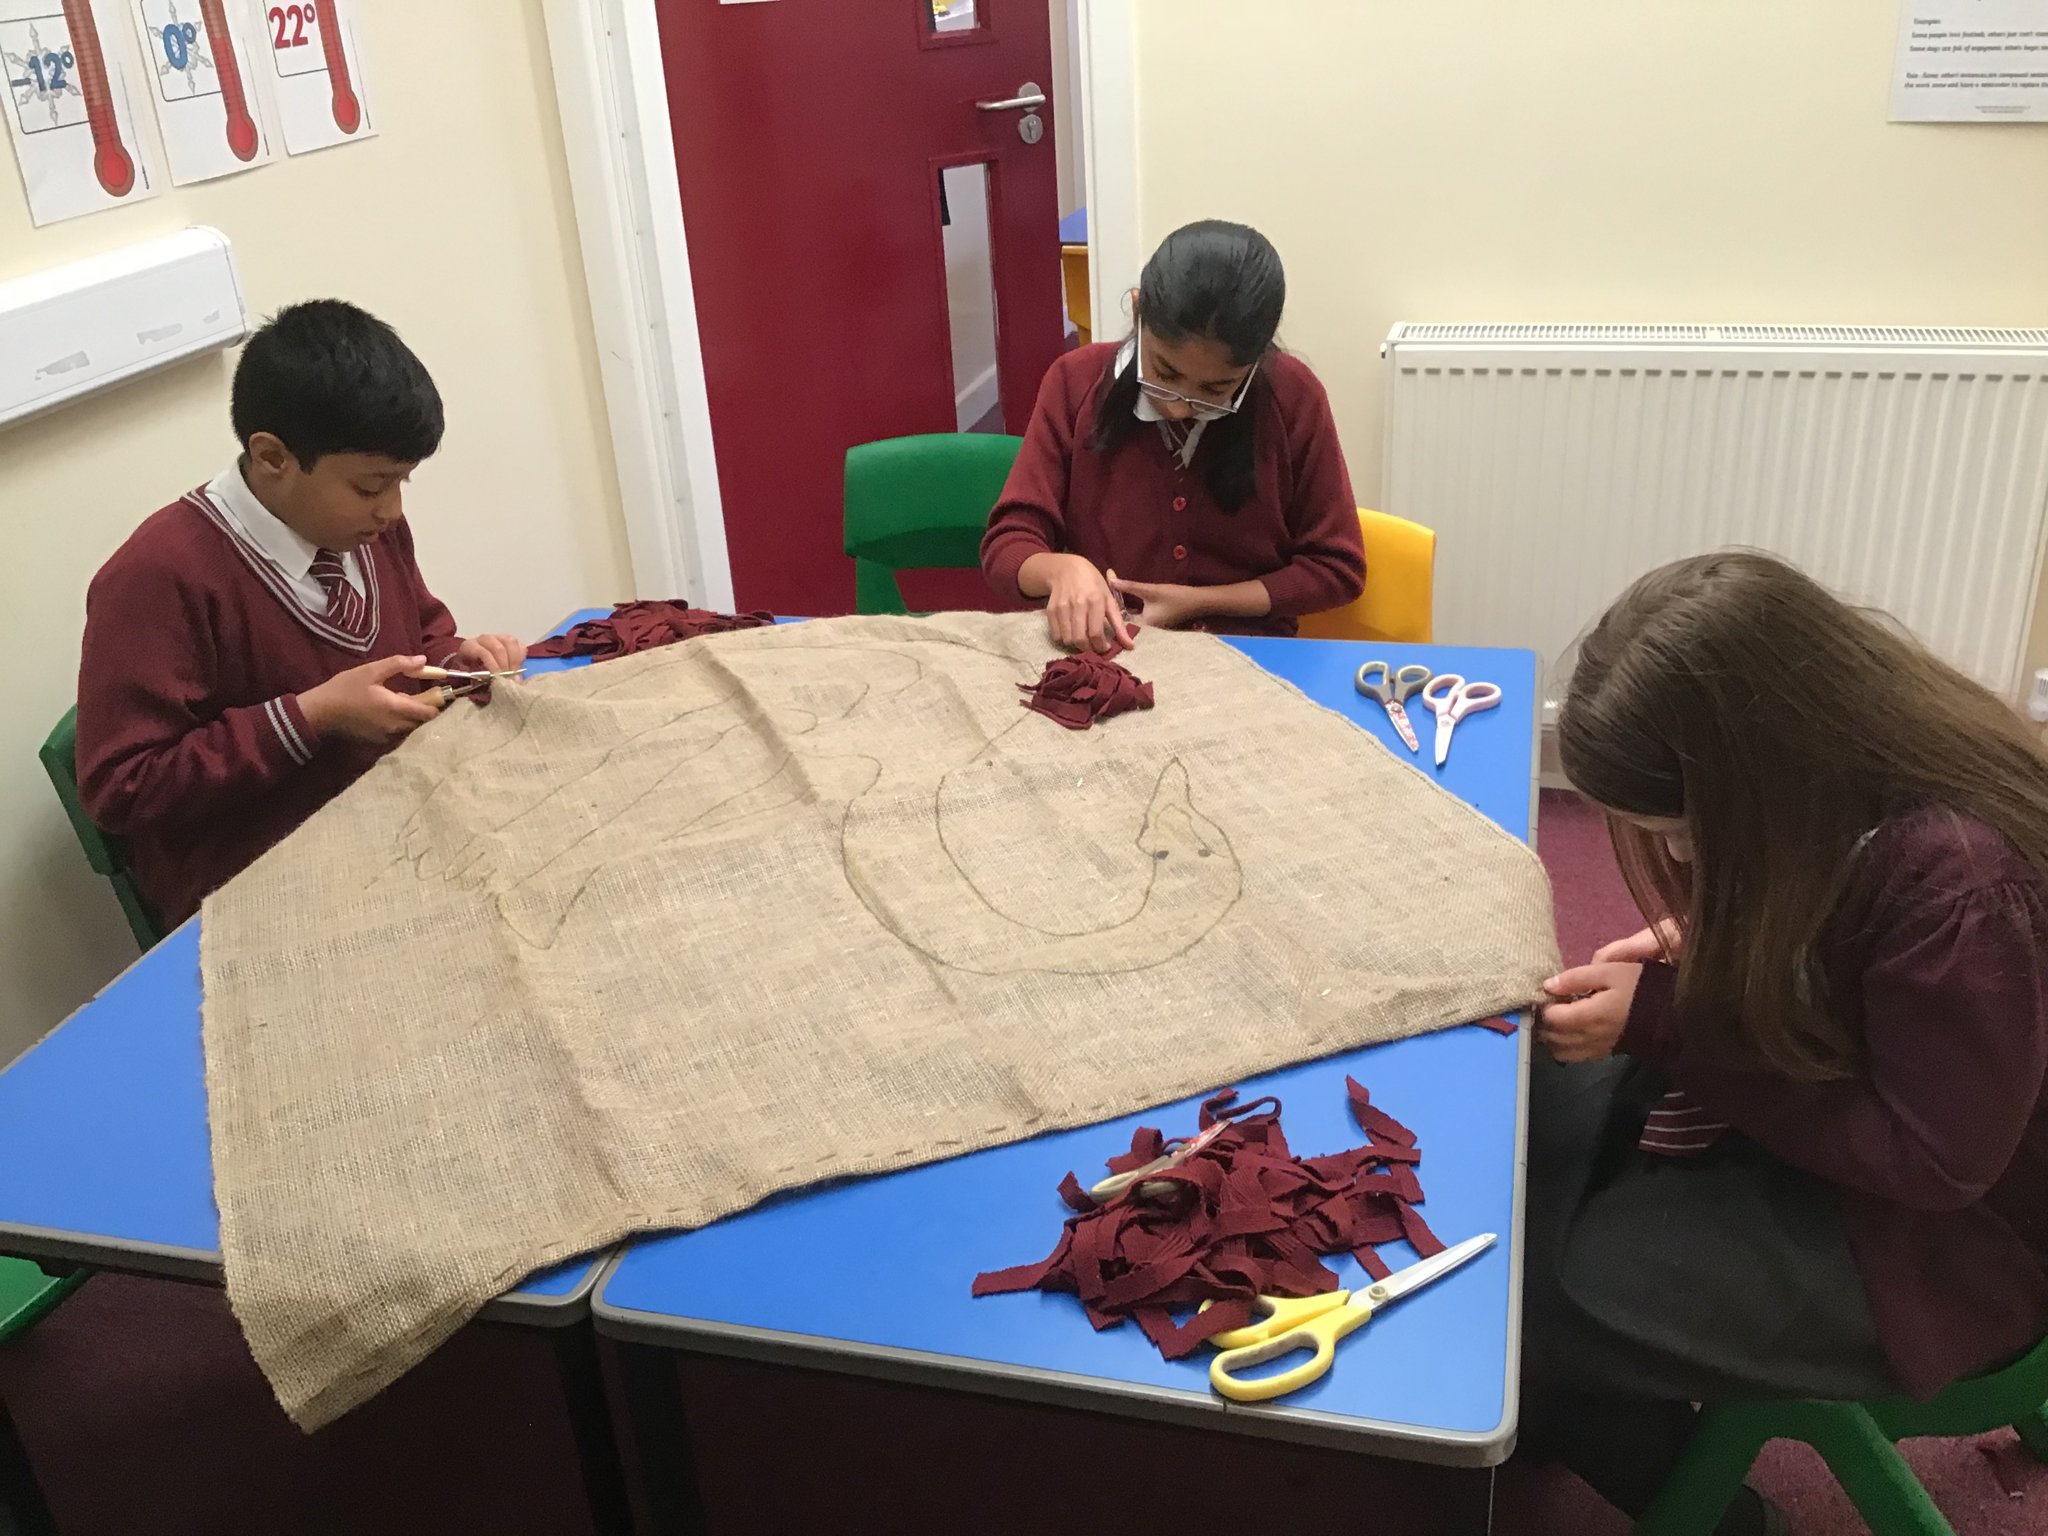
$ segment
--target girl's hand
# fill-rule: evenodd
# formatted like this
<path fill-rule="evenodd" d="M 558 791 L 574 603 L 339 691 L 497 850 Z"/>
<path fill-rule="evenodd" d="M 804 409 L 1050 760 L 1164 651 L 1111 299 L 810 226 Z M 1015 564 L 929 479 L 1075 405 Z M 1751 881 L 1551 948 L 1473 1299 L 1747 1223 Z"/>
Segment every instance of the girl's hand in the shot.
<path fill-rule="evenodd" d="M 1132 647 L 1136 631 L 1124 616 L 1121 600 L 1106 579 L 1086 558 L 1076 555 L 1056 555 L 1046 573 L 1049 589 L 1047 601 L 1048 626 L 1053 642 L 1067 649 L 1111 656 Z"/>
<path fill-rule="evenodd" d="M 1613 962 L 1648 963 L 1666 958 L 1677 959 L 1683 952 L 1683 931 L 1674 919 L 1667 918 L 1626 938 L 1610 942 L 1596 951 L 1592 958 L 1594 965 Z"/>
<path fill-rule="evenodd" d="M 1642 970 L 1642 964 L 1625 962 L 1598 962 L 1566 971 L 1544 983 L 1544 990 L 1557 1001 L 1544 1005 L 1539 1012 L 1538 1037 L 1558 1062 L 1574 1063 L 1598 1060 L 1612 1055 L 1625 1027 Z"/>
<path fill-rule="evenodd" d="M 1188 585 L 1137 582 L 1120 580 L 1113 571 L 1108 574 L 1108 586 L 1119 596 L 1136 598 L 1144 605 L 1136 620 L 1141 626 L 1175 630 L 1206 613 L 1202 590 Z"/>

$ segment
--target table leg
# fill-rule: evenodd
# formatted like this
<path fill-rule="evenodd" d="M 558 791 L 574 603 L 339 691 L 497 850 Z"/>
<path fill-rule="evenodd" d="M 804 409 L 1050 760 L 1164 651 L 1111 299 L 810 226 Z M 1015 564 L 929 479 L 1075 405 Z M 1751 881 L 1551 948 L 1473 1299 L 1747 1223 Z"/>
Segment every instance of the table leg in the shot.
<path fill-rule="evenodd" d="M 27 1454 L 4 1403 L 0 1400 L 0 1526 L 24 1536 L 57 1536 L 55 1523 L 43 1496 Z"/>
<path fill-rule="evenodd" d="M 551 1329 L 555 1358 L 594 1530 L 598 1536 L 634 1536 L 630 1501 L 601 1368 L 594 1331 L 587 1319 L 573 1325 Z"/>
<path fill-rule="evenodd" d="M 657 1347 L 620 1343 L 616 1347 L 628 1404 L 642 1504 L 656 1536 L 708 1536 L 709 1529 L 697 1482 L 696 1469 L 677 1373 L 677 1358 L 672 1352 Z"/>

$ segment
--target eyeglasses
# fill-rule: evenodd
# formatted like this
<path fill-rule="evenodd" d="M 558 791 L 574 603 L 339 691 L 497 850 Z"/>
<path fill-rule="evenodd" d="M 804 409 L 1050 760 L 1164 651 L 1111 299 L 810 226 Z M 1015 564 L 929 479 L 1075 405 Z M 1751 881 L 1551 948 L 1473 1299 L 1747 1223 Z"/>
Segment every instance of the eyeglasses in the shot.
<path fill-rule="evenodd" d="M 1241 408 L 1258 368 L 1257 363 L 1248 371 L 1230 402 L 1226 404 L 1187 396 L 1164 386 L 1146 380 L 1143 375 L 1142 341 L 1135 352 L 1133 364 L 1140 392 L 1156 403 L 1169 403 L 1187 406 L 1193 420 L 1204 422 L 1213 421 L 1235 413 Z"/>

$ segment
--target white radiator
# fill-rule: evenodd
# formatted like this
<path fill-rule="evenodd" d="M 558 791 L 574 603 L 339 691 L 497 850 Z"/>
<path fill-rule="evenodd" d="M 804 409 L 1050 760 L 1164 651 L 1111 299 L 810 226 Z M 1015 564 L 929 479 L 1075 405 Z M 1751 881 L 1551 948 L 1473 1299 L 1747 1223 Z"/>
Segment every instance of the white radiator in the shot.
<path fill-rule="evenodd" d="M 1672 558 L 1739 544 L 1780 553 L 1844 595 L 1889 610 L 1953 665 L 2004 694 L 2016 695 L 2048 526 L 2048 330 L 1741 326 L 1405 325 L 1390 332 L 1382 508 L 1438 531 L 1435 635 L 1443 642 L 1532 647 L 1551 665 L 1553 703 L 1572 643 L 1635 576 Z"/>

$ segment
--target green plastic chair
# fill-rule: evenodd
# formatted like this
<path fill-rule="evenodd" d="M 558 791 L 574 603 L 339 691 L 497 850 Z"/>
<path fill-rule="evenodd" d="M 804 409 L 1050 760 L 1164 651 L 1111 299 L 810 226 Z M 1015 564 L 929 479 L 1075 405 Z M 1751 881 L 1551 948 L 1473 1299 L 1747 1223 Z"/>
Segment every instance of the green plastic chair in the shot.
<path fill-rule="evenodd" d="M 861 614 L 905 614 L 909 611 L 895 575 L 901 570 L 975 568 L 979 563 L 979 544 L 1023 441 L 1018 437 L 981 433 L 915 435 L 859 445 L 848 451 L 845 464 L 844 548 L 855 561 L 855 612 Z"/>
<path fill-rule="evenodd" d="M 28 1260 L 0 1259 L 0 1346 L 19 1336 L 84 1281 L 84 1271 L 61 1277 L 49 1276 Z M 54 1536 L 56 1527 L 30 1463 L 4 1404 L 0 1404 L 0 1513 L 12 1519 L 11 1527 L 0 1517 L 0 1526 L 19 1530 L 23 1536 Z"/>
<path fill-rule="evenodd" d="M 1906 1438 L 1975 1436 L 2011 1425 L 2035 1457 L 2048 1460 L 2048 1339 L 2019 1360 L 1998 1371 L 1956 1383 L 1929 1403 L 1899 1396 L 1865 1403 L 1810 1401 L 1736 1403 L 1708 1408 L 1688 1449 L 1636 1530 L 1636 1536 L 1708 1536 L 1721 1518 L 1763 1446 L 1772 1439 L 1795 1439 L 1816 1448 L 1875 1536 L 1955 1536 L 1895 1444 Z"/>
<path fill-rule="evenodd" d="M 124 849 L 118 839 L 102 832 L 87 813 L 79 791 L 76 768 L 76 708 L 68 710 L 49 735 L 38 753 L 92 870 L 108 878 L 141 950 L 148 951 L 165 935 L 163 925 L 141 893 L 128 868 Z"/>
<path fill-rule="evenodd" d="M 0 1258 L 0 1345 L 7 1343 L 25 1331 L 50 1311 L 85 1279 L 84 1270 L 56 1278 L 45 1273 L 35 1264 L 25 1259 Z"/>

